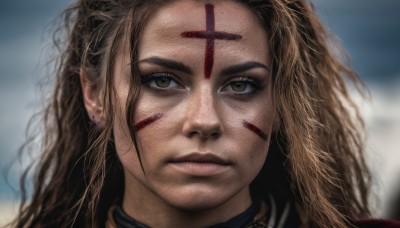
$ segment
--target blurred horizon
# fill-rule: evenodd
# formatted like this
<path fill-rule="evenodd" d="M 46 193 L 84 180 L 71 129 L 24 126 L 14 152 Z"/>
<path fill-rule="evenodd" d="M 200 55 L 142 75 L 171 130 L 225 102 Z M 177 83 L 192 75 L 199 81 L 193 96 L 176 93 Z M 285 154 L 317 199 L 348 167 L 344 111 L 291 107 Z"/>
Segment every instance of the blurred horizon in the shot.
<path fill-rule="evenodd" d="M 375 190 L 382 203 L 377 206 L 376 216 L 389 217 L 389 204 L 393 201 L 395 192 L 400 196 L 400 37 L 400 1 L 392 0 L 363 0 L 353 1 L 337 0 L 333 1 L 319 0 L 313 0 L 317 13 L 332 32 L 347 50 L 351 58 L 352 65 L 366 83 L 371 92 L 372 98 L 370 103 L 359 100 L 362 113 L 365 118 L 369 137 L 367 147 L 369 163 L 372 168 L 376 182 Z M 0 168 L 2 175 L 0 179 L 0 227 L 13 213 L 13 209 L 6 210 L 17 200 L 17 196 L 8 184 L 17 189 L 21 166 L 12 164 L 16 158 L 18 148 L 24 141 L 26 127 L 30 116 L 41 108 L 38 84 L 40 80 L 46 77 L 48 70 L 47 63 L 49 56 L 48 48 L 51 44 L 52 35 L 49 31 L 56 16 L 73 1 L 69 0 L 54 1 L 50 0 L 24 1 L 20 0 L 1 0 L 0 5 L 0 101 L 2 108 L 0 112 L 0 157 Z M 4 176 L 8 176 L 9 184 L 5 181 Z"/>

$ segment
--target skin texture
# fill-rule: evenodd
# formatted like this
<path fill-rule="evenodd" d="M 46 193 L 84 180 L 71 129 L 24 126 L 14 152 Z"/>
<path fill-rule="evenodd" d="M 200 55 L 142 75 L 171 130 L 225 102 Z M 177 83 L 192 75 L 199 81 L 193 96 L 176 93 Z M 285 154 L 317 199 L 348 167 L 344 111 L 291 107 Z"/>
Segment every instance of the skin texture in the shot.
<path fill-rule="evenodd" d="M 270 43 L 266 45 L 256 37 L 265 35 L 253 23 L 240 24 L 254 20 L 218 1 L 192 1 L 198 3 L 214 3 L 215 31 L 241 35 L 240 42 L 229 40 L 214 40 L 215 60 L 208 84 L 199 80 L 198 75 L 204 76 L 204 54 L 206 39 L 178 37 L 185 32 L 207 30 L 204 4 L 195 10 L 189 6 L 164 14 L 164 29 L 148 28 L 160 32 L 151 37 L 140 37 L 151 15 L 156 20 L 155 10 L 172 2 L 139 0 L 125 1 L 104 0 L 100 1 L 78 0 L 60 15 L 60 24 L 54 31 L 54 45 L 60 52 L 55 62 L 54 89 L 44 105 L 39 118 L 32 117 L 31 125 L 41 124 L 44 133 L 39 135 L 28 127 L 28 138 L 18 152 L 25 153 L 40 140 L 41 150 L 40 162 L 27 168 L 21 178 L 21 208 L 12 227 L 102 227 L 111 205 L 124 200 L 124 208 L 136 218 L 155 227 L 182 224 L 195 216 L 197 224 L 203 227 L 231 216 L 247 205 L 248 195 L 240 193 L 247 185 L 266 152 L 244 148 L 252 143 L 262 147 L 255 139 L 263 140 L 254 129 L 261 129 L 269 139 L 272 108 L 270 103 L 273 99 L 282 122 L 280 132 L 271 144 L 274 154 L 291 155 L 281 158 L 285 165 L 278 161 L 266 169 L 270 174 L 259 173 L 261 183 L 254 183 L 254 190 L 260 190 L 263 198 L 268 197 L 264 184 L 279 196 L 290 199 L 296 195 L 296 210 L 302 219 L 302 227 L 349 227 L 347 220 L 354 218 L 368 218 L 371 214 L 371 174 L 365 162 L 364 122 L 347 85 L 355 88 L 363 95 L 368 95 L 363 83 L 349 65 L 344 51 L 318 18 L 310 1 L 306 0 L 238 1 L 250 5 L 259 22 L 269 31 Z M 201 179 L 199 174 L 168 173 L 161 163 L 164 155 L 169 157 L 173 153 L 183 153 L 182 148 L 196 146 L 226 157 L 233 157 L 232 166 L 237 175 L 234 181 L 223 183 L 226 191 L 207 201 L 200 191 L 221 192 L 219 184 L 210 174 L 213 168 L 205 168 Z M 238 99 L 225 82 L 237 67 L 230 66 L 230 73 L 220 68 L 247 59 L 260 59 L 268 64 L 268 53 L 263 46 L 268 46 L 273 57 L 274 99 L 270 98 L 270 93 L 261 91 L 264 101 L 255 96 L 250 99 Z M 150 43 L 162 55 L 185 62 L 189 66 L 172 65 L 186 73 L 174 72 L 183 86 L 174 88 L 186 88 L 182 96 L 155 96 L 161 93 L 154 93 L 153 80 L 146 80 L 137 106 L 141 75 L 138 71 L 138 51 L 141 51 L 141 67 L 143 71 L 156 61 L 142 61 L 150 51 Z M 146 175 L 139 172 L 136 154 L 126 130 L 141 139 L 141 155 Z M 210 135 L 204 129 L 205 118 L 218 119 L 222 127 Z M 182 137 L 182 127 L 188 125 L 189 120 L 201 125 Z M 260 55 L 252 56 L 254 48 L 239 46 L 254 38 Z M 124 70 L 125 57 L 127 49 L 131 54 L 132 70 Z M 147 45 L 146 52 L 138 49 L 139 41 Z M 169 85 L 169 79 L 157 80 L 159 85 Z M 124 166 L 116 158 L 115 143 Z M 36 175 L 32 181 L 29 174 L 34 167 Z M 250 157 L 255 165 L 246 170 Z M 180 199 L 168 194 L 168 186 Z M 124 107 L 128 107 L 129 116 L 123 117 Z M 182 15 L 179 22 L 171 20 L 176 15 Z M 127 83 L 131 89 L 126 103 Z M 256 127 L 246 128 L 242 123 L 249 123 Z M 190 185 L 190 181 L 196 179 L 198 186 Z M 167 40 L 171 48 L 161 47 Z M 175 149 L 171 149 L 170 141 L 176 143 Z M 177 29 L 180 21 L 184 28 Z M 164 148 L 156 150 L 160 143 Z M 79 69 L 81 81 L 77 80 Z M 120 55 L 116 66 L 118 50 Z M 160 112 L 163 118 L 156 118 Z M 165 179 L 155 178 L 156 174 Z M 237 82 L 236 89 L 242 86 Z M 124 118 L 128 118 L 128 127 Z M 213 214 L 202 220 L 208 214 Z"/>
<path fill-rule="evenodd" d="M 163 115 L 162 113 L 158 113 L 154 115 L 141 121 L 140 122 L 135 124 L 134 128 L 137 132 L 138 131 L 153 123 L 164 116 Z"/>
<path fill-rule="evenodd" d="M 204 64 L 205 78 L 210 78 L 212 70 L 214 59 L 214 39 L 227 40 L 237 40 L 241 39 L 241 36 L 236 34 L 232 34 L 221 32 L 215 31 L 215 23 L 214 6 L 211 4 L 205 4 L 206 18 L 206 31 L 195 31 L 183 32 L 180 36 L 187 38 L 197 38 L 206 39 L 205 57 Z"/>
<path fill-rule="evenodd" d="M 205 6 L 191 1 L 179 1 L 162 8 L 152 15 L 142 34 L 139 47 L 139 64 L 143 85 L 134 119 L 136 124 L 141 126 L 137 134 L 141 158 L 145 174 L 142 169 L 135 149 L 130 138 L 124 109 L 129 87 L 129 49 L 126 42 L 122 45 L 116 60 L 115 75 L 118 108 L 115 113 L 114 133 L 116 149 L 124 168 L 125 176 L 125 192 L 123 202 L 123 209 L 134 218 L 152 227 L 193 227 L 194 218 L 197 226 L 202 227 L 225 221 L 242 212 L 251 205 L 249 185 L 259 172 L 267 155 L 270 137 L 276 117 L 272 96 L 271 79 L 269 70 L 270 58 L 268 51 L 267 35 L 250 11 L 238 3 L 222 2 L 214 5 L 215 30 L 240 35 L 242 39 L 233 41 L 229 40 L 214 40 L 214 63 L 210 77 L 205 79 L 205 49 L 206 43 L 204 39 L 190 39 L 180 36 L 184 31 L 201 31 L 206 27 Z M 265 140 L 243 125 L 244 121 L 258 127 L 266 136 Z M 245 63 L 248 69 L 236 73 L 226 70 Z M 253 81 L 243 81 L 243 78 L 257 81 L 257 86 L 253 85 Z M 156 121 L 145 121 L 156 116 Z M 172 65 L 171 60 L 180 63 Z M 144 121 L 149 124 L 140 125 Z"/>

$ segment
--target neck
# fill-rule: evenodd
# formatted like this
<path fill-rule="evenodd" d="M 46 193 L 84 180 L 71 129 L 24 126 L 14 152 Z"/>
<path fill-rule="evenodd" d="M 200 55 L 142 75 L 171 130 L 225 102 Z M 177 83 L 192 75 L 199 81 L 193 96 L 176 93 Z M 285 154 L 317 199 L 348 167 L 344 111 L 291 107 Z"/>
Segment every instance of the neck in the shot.
<path fill-rule="evenodd" d="M 197 227 L 208 227 L 215 224 L 225 222 L 237 215 L 245 211 L 251 204 L 251 199 L 249 189 L 248 187 L 242 190 L 232 197 L 220 203 L 219 205 L 205 206 L 201 208 L 190 209 L 177 207 L 165 201 L 142 185 L 126 185 L 123 203 L 123 209 L 128 215 L 140 222 L 152 227 L 193 227 L 194 220 Z"/>

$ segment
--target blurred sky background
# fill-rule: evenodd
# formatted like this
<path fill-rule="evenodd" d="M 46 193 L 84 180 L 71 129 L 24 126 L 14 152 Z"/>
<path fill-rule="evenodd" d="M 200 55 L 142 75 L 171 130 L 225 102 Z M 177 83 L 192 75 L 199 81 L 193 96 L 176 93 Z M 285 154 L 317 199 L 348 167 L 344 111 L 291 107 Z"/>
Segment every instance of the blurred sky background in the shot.
<path fill-rule="evenodd" d="M 368 156 L 369 162 L 374 172 L 375 184 L 375 190 L 381 202 L 376 208 L 375 216 L 389 217 L 390 211 L 390 204 L 394 201 L 396 192 L 400 196 L 400 0 L 313 0 L 319 15 L 349 52 L 354 67 L 366 82 L 373 98 L 370 103 L 360 102 L 363 114 L 366 119 L 368 132 Z M 0 0 L 0 173 L 0 226 L 10 219 L 16 207 L 17 196 L 11 189 L 10 185 L 17 189 L 21 166 L 17 164 L 11 165 L 16 161 L 17 149 L 24 141 L 25 129 L 30 116 L 40 108 L 40 94 L 37 84 L 46 74 L 46 63 L 49 59 L 46 49 L 51 43 L 51 35 L 48 31 L 54 18 L 73 1 L 69 0 L 37 0 L 33 1 L 19 0 Z M 5 180 L 4 176 L 8 176 L 9 184 Z"/>

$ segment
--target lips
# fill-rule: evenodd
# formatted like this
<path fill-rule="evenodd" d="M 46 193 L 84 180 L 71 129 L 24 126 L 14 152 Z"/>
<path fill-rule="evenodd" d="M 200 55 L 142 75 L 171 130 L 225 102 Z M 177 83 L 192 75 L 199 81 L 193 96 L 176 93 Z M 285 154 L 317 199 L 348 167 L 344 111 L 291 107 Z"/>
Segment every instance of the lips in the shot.
<path fill-rule="evenodd" d="M 230 170 L 232 166 L 232 162 L 231 162 L 216 155 L 209 153 L 193 153 L 184 155 L 171 160 L 169 164 L 170 164 L 172 168 L 183 175 L 199 177 L 213 177 L 222 175 Z"/>
<path fill-rule="evenodd" d="M 189 162 L 194 163 L 212 163 L 220 165 L 229 165 L 232 163 L 227 160 L 223 159 L 216 155 L 209 153 L 204 153 L 206 154 L 200 153 L 192 153 L 190 154 L 178 157 L 175 159 L 171 160 L 172 163 L 185 163 Z"/>

